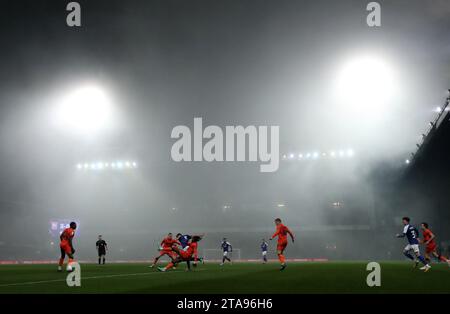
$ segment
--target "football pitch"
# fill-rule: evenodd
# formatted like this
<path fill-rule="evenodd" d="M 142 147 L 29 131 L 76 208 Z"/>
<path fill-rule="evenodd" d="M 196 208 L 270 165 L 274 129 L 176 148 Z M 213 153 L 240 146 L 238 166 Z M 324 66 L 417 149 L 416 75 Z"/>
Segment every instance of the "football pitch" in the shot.
<path fill-rule="evenodd" d="M 256 263 L 240 263 L 228 264 L 222 267 L 217 264 L 209 263 L 199 266 L 192 272 L 185 272 L 185 265 L 181 265 L 175 270 L 164 273 L 159 272 L 155 269 L 148 268 L 146 264 L 109 264 L 105 265 L 81 264 L 81 287 L 68 287 L 66 283 L 67 272 L 57 273 L 55 265 L 0 265 L 0 293 L 114 293 L 154 294 L 161 293 L 192 294 L 236 293 L 257 294 L 296 293 L 450 293 L 450 268 L 445 264 L 434 264 L 431 270 L 426 273 L 414 268 L 410 262 L 381 262 L 381 287 L 367 287 L 366 278 L 369 273 L 366 269 L 367 262 L 304 262 L 302 263 L 290 263 L 285 271 L 279 272 L 277 263 L 262 264 Z"/>

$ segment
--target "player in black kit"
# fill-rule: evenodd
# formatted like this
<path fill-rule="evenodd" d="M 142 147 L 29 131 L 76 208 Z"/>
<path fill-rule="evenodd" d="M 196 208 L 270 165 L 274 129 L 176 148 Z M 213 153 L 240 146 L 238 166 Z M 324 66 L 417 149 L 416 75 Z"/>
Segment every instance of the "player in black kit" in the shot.
<path fill-rule="evenodd" d="M 105 264 L 105 259 L 107 248 L 108 250 L 107 243 L 102 239 L 102 235 L 99 235 L 98 237 L 98 241 L 96 242 L 96 246 L 98 253 L 98 263 L 100 266 L 101 262 L 104 264 Z"/>

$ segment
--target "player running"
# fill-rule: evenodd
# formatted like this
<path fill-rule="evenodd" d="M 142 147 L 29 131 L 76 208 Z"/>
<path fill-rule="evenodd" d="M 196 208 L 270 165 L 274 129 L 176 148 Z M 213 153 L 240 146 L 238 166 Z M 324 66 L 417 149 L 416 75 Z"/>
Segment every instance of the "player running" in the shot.
<path fill-rule="evenodd" d="M 98 264 L 101 265 L 101 264 L 105 265 L 106 257 L 106 252 L 108 249 L 106 241 L 102 239 L 102 235 L 100 235 L 98 236 L 98 240 L 96 243 L 96 248 L 98 252 Z"/>
<path fill-rule="evenodd" d="M 198 242 L 203 238 L 199 236 L 192 236 L 187 245 L 185 249 L 181 250 L 177 246 L 172 247 L 173 251 L 176 255 L 168 265 L 164 267 L 158 267 L 158 271 L 165 272 L 173 267 L 177 264 L 181 262 L 187 262 L 187 270 L 189 271 L 191 270 L 190 263 L 192 261 L 197 262 L 198 258 Z"/>
<path fill-rule="evenodd" d="M 159 256 L 155 257 L 152 265 L 148 267 L 152 268 L 156 265 L 158 261 L 162 256 L 166 255 L 173 261 L 175 257 L 174 253 L 173 248 L 176 244 L 180 245 L 179 241 L 173 238 L 172 233 L 170 233 L 161 241 L 159 251 Z"/>
<path fill-rule="evenodd" d="M 262 239 L 262 242 L 260 248 L 261 246 L 262 254 L 263 264 L 266 264 L 267 263 L 267 259 L 268 243 L 264 240 L 266 239 Z"/>
<path fill-rule="evenodd" d="M 402 217 L 402 221 L 404 225 L 403 234 L 397 234 L 397 237 L 402 238 L 406 236 L 408 243 L 404 249 L 403 252 L 404 255 L 415 262 L 415 268 L 418 264 L 416 257 L 425 265 L 419 269 L 426 271 L 427 272 L 431 267 L 420 253 L 419 247 L 419 243 L 418 232 L 416 228 L 410 225 L 410 217 Z M 410 250 L 414 252 L 415 256 L 411 255 Z"/>
<path fill-rule="evenodd" d="M 230 262 L 231 265 L 232 263 L 231 258 L 227 255 L 232 252 L 232 247 L 230 243 L 228 242 L 226 238 L 223 238 L 221 245 L 221 247 L 223 251 L 223 256 L 222 263 L 219 265 L 222 266 L 224 265 L 226 260 Z"/>
<path fill-rule="evenodd" d="M 295 241 L 293 233 L 283 224 L 280 218 L 276 218 L 275 221 L 276 228 L 276 232 L 274 233 L 270 239 L 271 240 L 272 240 L 276 237 L 278 237 L 277 248 L 277 253 L 281 266 L 280 271 L 282 271 L 287 267 L 286 262 L 284 254 L 284 252 L 287 246 L 288 242 L 287 235 L 289 234 L 293 243 Z"/>
<path fill-rule="evenodd" d="M 58 271 L 61 272 L 65 257 L 67 255 L 69 259 L 68 262 L 66 270 L 71 272 L 71 269 L 70 264 L 73 262 L 74 258 L 75 248 L 74 250 L 72 241 L 75 234 L 75 231 L 77 227 L 77 225 L 75 222 L 71 222 L 69 226 L 71 227 L 64 229 L 60 236 L 60 246 L 61 258 L 60 256 L 58 267 Z"/>
<path fill-rule="evenodd" d="M 450 260 L 445 257 L 441 255 L 437 252 L 437 245 L 435 241 L 435 236 L 433 232 L 429 229 L 429 227 L 428 223 L 424 222 L 421 225 L 422 232 L 423 236 L 423 240 L 422 243 L 426 245 L 425 258 L 427 262 L 431 262 L 430 255 L 430 254 L 440 261 L 445 262 L 447 263 L 450 268 Z"/>

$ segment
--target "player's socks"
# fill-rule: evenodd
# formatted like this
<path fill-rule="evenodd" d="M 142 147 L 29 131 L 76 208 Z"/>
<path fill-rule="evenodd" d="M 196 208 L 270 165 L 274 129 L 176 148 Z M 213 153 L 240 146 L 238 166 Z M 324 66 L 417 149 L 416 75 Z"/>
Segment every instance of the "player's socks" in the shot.
<path fill-rule="evenodd" d="M 174 265 L 171 261 L 165 268 L 165 270 L 168 270 L 172 268 L 173 266 L 174 268 Z"/>
<path fill-rule="evenodd" d="M 281 271 L 282 271 L 286 268 L 286 264 L 282 264 L 280 270 Z"/>
<path fill-rule="evenodd" d="M 408 258 L 414 261 L 415 260 L 413 256 L 408 252 L 404 252 L 404 255 Z"/>
<path fill-rule="evenodd" d="M 58 266 L 59 265 L 61 267 L 62 267 L 64 262 L 64 258 L 60 258 Z"/>
<path fill-rule="evenodd" d="M 103 260 L 103 264 L 105 264 L 106 260 L 104 256 Z"/>
<path fill-rule="evenodd" d="M 100 266 L 101 262 L 101 258 L 98 259 L 98 263 Z"/>
<path fill-rule="evenodd" d="M 279 261 L 280 261 L 282 265 L 285 264 L 285 256 L 281 254 L 279 254 L 278 257 L 279 257 Z"/>
<path fill-rule="evenodd" d="M 424 257 L 420 255 L 419 257 L 418 255 L 418 259 L 425 265 L 429 265 L 428 264 L 424 258 Z"/>
<path fill-rule="evenodd" d="M 441 255 L 439 255 L 438 259 L 443 262 L 447 262 L 448 264 L 449 260 L 448 259 Z"/>

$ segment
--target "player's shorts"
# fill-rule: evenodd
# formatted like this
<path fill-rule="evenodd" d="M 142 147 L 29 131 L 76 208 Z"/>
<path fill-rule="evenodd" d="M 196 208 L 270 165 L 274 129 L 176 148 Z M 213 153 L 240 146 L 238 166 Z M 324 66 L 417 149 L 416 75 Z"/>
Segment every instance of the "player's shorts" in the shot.
<path fill-rule="evenodd" d="M 267 255 L 267 251 L 262 251 L 262 255 L 265 256 Z"/>
<path fill-rule="evenodd" d="M 66 254 L 72 254 L 72 250 L 71 246 L 67 243 L 62 243 L 60 244 L 61 252 L 62 253 L 64 252 Z"/>
<path fill-rule="evenodd" d="M 166 255 L 172 256 L 171 257 L 175 255 L 176 253 L 171 249 L 165 249 L 165 248 L 159 252 L 160 257 L 161 256 Z"/>
<path fill-rule="evenodd" d="M 106 255 L 106 250 L 102 249 L 104 250 L 98 250 L 98 255 L 99 257 L 102 256 Z"/>
<path fill-rule="evenodd" d="M 408 244 L 404 249 L 405 252 L 413 250 L 411 251 L 413 251 L 417 254 L 419 254 L 420 253 L 419 246 L 418 244 Z"/>
<path fill-rule="evenodd" d="M 426 253 L 428 254 L 432 253 L 436 251 L 437 247 L 436 243 L 431 243 L 427 245 L 426 246 Z"/>
<path fill-rule="evenodd" d="M 179 252 L 182 259 L 185 260 L 190 260 L 191 258 L 191 254 L 187 253 L 189 252 L 183 251 L 181 251 Z"/>
<path fill-rule="evenodd" d="M 223 256 L 226 257 L 228 256 L 228 251 L 223 251 Z"/>
<path fill-rule="evenodd" d="M 278 242 L 277 245 L 277 251 L 281 251 L 285 250 L 285 247 L 286 249 L 288 242 L 286 241 L 282 241 L 284 242 Z"/>

